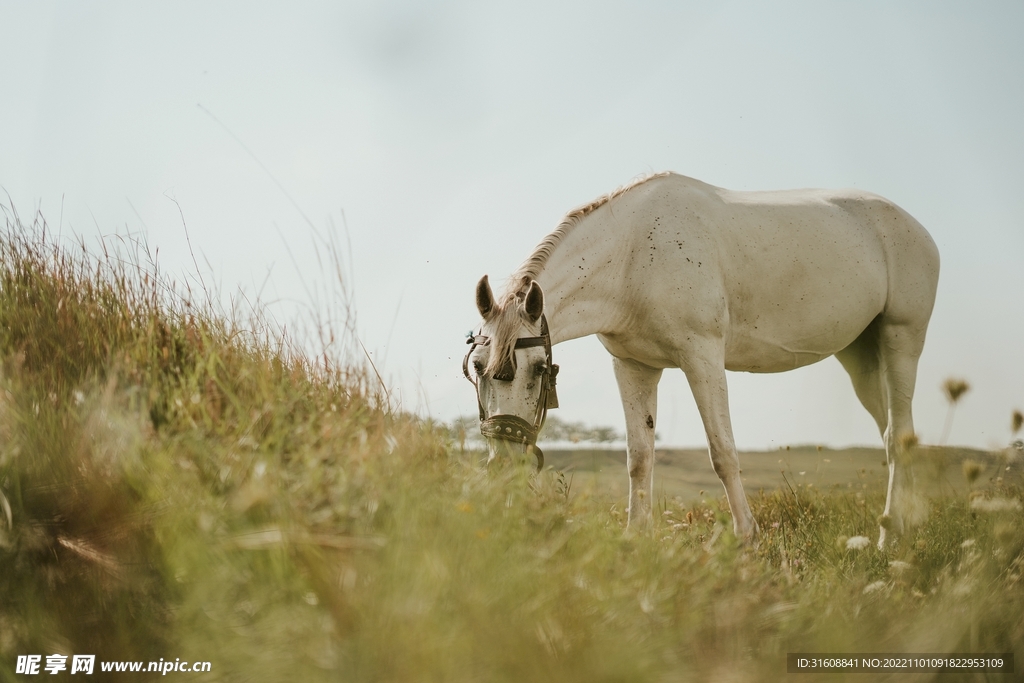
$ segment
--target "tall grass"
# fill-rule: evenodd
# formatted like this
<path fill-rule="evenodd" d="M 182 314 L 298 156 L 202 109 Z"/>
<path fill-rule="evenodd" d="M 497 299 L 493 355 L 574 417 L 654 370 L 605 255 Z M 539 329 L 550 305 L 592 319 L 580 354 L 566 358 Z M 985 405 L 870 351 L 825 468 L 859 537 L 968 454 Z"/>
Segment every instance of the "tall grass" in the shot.
<path fill-rule="evenodd" d="M 308 361 L 256 316 L 235 320 L 170 285 L 141 250 L 112 251 L 99 258 L 54 243 L 40 223 L 26 226 L 12 218 L 0 242 L 0 488 L 12 514 L 0 514 L 0 679 L 20 680 L 12 666 L 17 654 L 96 654 L 99 660 L 207 660 L 210 674 L 176 674 L 199 680 L 507 681 L 780 680 L 787 652 L 907 651 L 1024 653 L 1024 531 L 1020 522 L 1021 466 L 1010 460 L 971 495 L 929 500 L 926 521 L 893 549 L 882 552 L 848 539 L 876 534 L 884 490 L 823 490 L 801 486 L 755 496 L 751 502 L 763 533 L 757 549 L 738 548 L 723 501 L 660 500 L 653 529 L 627 535 L 622 504 L 591 490 L 578 490 L 558 472 L 484 471 L 429 422 L 390 412 L 364 371 L 350 364 Z"/>

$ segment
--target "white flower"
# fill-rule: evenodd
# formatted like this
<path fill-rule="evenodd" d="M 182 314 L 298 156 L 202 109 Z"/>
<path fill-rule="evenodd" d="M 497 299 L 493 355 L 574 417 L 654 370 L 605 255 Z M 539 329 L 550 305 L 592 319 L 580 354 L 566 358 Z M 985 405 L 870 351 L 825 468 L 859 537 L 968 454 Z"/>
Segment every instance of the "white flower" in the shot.
<path fill-rule="evenodd" d="M 877 591 L 886 587 L 886 583 L 880 580 L 867 585 L 863 590 L 863 594 L 869 594 Z"/>
<path fill-rule="evenodd" d="M 898 560 L 894 560 L 889 563 L 890 568 L 897 573 L 901 573 L 907 570 L 912 568 L 913 565 L 907 562 Z"/>
<path fill-rule="evenodd" d="M 970 548 L 971 547 L 975 544 L 975 540 L 973 539 L 966 539 L 966 540 L 962 542 L 960 547 L 964 549 Z"/>
<path fill-rule="evenodd" d="M 1001 498 L 996 498 L 988 499 L 979 497 L 971 501 L 970 509 L 986 512 L 1020 511 L 1022 508 L 1021 502 L 1015 499 Z"/>
<path fill-rule="evenodd" d="M 846 548 L 849 550 L 861 550 L 868 547 L 871 544 L 870 539 L 864 536 L 855 536 L 850 538 L 846 542 Z"/>

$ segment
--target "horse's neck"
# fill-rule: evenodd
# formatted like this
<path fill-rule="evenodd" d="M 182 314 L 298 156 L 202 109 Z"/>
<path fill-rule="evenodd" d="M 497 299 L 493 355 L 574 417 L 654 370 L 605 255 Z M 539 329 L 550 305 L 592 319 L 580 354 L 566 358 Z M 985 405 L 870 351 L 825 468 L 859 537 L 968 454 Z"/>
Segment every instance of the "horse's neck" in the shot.
<path fill-rule="evenodd" d="M 611 330 L 621 317 L 620 303 L 624 300 L 621 281 L 623 260 L 621 236 L 607 233 L 610 227 L 602 219 L 604 212 L 599 211 L 582 219 L 552 251 L 536 279 L 545 293 L 545 309 L 551 330 L 552 344 Z"/>

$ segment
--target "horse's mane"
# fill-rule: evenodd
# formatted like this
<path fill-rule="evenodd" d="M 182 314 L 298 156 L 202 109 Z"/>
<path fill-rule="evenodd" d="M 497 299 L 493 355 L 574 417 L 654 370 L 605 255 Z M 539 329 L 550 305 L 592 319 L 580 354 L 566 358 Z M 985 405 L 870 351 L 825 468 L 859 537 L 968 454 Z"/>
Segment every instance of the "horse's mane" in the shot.
<path fill-rule="evenodd" d="M 671 175 L 670 171 L 642 176 L 569 212 L 554 230 L 541 241 L 530 255 L 510 277 L 503 294 L 498 301 L 498 318 L 491 344 L 492 351 L 488 363 L 486 372 L 494 373 L 513 353 L 515 341 L 523 318 L 523 302 L 531 282 L 536 279 L 556 247 L 578 224 L 585 217 L 604 205 L 640 185 L 653 179 Z"/>
<path fill-rule="evenodd" d="M 541 241 L 530 255 L 510 277 L 504 294 L 501 299 L 501 304 L 506 305 L 522 298 L 528 288 L 531 281 L 536 279 L 555 248 L 576 226 L 582 219 L 602 206 L 633 189 L 653 179 L 671 175 L 671 172 L 660 172 L 641 176 L 598 198 L 569 212 L 554 230 Z"/>

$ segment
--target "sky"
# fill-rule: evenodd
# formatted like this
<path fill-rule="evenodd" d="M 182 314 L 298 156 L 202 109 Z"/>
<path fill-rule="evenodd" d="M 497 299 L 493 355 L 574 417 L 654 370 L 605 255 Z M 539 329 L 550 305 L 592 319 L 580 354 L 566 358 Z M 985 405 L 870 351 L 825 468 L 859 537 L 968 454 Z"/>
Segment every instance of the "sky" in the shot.
<path fill-rule="evenodd" d="M 281 325 L 304 332 L 309 349 L 318 350 L 309 326 L 319 310 L 341 322 L 349 296 L 356 334 L 402 409 L 444 420 L 476 412 L 475 395 L 460 373 L 465 334 L 478 323 L 472 290 L 483 273 L 499 285 L 569 210 L 645 173 L 669 169 L 729 189 L 857 188 L 881 194 L 906 209 L 930 231 L 943 257 L 938 297 L 920 367 L 914 411 L 921 440 L 938 442 L 948 409 L 939 385 L 948 377 L 963 377 L 972 385 L 956 413 L 949 442 L 985 448 L 1009 442 L 1011 410 L 1024 408 L 1024 12 L 1020 2 L 464 2 L 0 2 L 0 203 L 27 219 L 39 212 L 61 237 L 98 247 L 100 236 L 140 235 L 157 251 L 162 270 L 183 282 L 202 282 L 223 305 L 258 298 Z M 829 359 L 804 369 L 776 375 L 728 374 L 736 443 L 742 449 L 772 449 L 787 444 L 880 445 L 880 437 L 837 361 Z M 624 428 L 610 357 L 594 337 L 558 345 L 560 418 Z M 663 446 L 702 446 L 706 439 L 684 376 L 667 370 L 660 386 L 658 431 Z"/>

